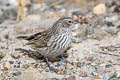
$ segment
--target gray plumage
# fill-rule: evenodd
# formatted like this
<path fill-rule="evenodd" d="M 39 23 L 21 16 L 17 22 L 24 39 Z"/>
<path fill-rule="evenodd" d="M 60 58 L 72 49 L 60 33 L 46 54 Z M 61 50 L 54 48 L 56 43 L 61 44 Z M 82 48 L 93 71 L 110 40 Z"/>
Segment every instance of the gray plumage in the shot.
<path fill-rule="evenodd" d="M 20 36 L 16 38 L 22 38 L 26 40 L 28 40 L 28 44 L 32 46 L 33 48 L 34 46 L 34 49 L 42 55 L 46 57 L 50 60 L 54 60 L 57 56 L 61 55 L 69 46 L 71 43 L 72 36 L 72 32 L 71 27 L 75 27 L 73 26 L 78 22 L 73 19 L 69 17 L 64 17 L 62 18 L 61 18 L 53 24 L 53 26 L 47 30 L 42 32 L 40 32 L 30 36 Z"/>

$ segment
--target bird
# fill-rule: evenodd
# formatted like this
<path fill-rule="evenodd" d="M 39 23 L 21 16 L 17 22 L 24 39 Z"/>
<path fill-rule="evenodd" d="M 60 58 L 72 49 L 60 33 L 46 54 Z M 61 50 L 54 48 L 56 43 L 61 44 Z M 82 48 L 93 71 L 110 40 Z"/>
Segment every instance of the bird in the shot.
<path fill-rule="evenodd" d="M 63 17 L 59 19 L 54 23 L 53 24 L 50 28 L 44 31 L 36 33 L 32 35 L 28 36 L 20 36 L 16 37 L 19 39 L 23 39 L 28 41 L 27 45 L 30 45 L 37 53 L 38 54 L 39 54 L 45 57 L 49 60 L 56 60 L 57 56 L 58 56 L 64 53 L 64 52 L 70 45 L 72 41 L 72 27 L 73 27 L 77 24 L 79 24 L 79 22 L 70 17 Z"/>

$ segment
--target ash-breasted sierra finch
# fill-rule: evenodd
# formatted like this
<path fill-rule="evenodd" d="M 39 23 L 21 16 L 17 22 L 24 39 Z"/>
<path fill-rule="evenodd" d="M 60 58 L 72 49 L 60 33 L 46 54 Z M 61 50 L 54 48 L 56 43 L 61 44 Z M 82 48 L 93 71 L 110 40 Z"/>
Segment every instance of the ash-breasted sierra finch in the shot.
<path fill-rule="evenodd" d="M 35 54 L 39 54 L 47 58 L 49 59 L 47 60 L 52 60 L 56 59 L 56 57 L 64 53 L 64 51 L 68 48 L 72 41 L 72 30 L 71 28 L 75 26 L 77 24 L 78 24 L 80 23 L 72 18 L 68 17 L 64 17 L 62 18 L 61 18 L 54 23 L 52 27 L 42 32 L 37 33 L 30 36 L 20 36 L 17 38 L 22 38 L 26 40 L 28 40 L 28 44 L 32 46 L 37 53 Z"/>

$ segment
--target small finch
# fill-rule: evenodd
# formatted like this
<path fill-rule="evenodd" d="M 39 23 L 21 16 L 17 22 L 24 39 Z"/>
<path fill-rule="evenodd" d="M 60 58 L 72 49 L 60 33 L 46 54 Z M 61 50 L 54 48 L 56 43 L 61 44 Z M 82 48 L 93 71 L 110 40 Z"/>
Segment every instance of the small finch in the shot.
<path fill-rule="evenodd" d="M 73 27 L 77 24 L 79 24 L 79 22 L 78 22 L 72 18 L 68 17 L 65 17 L 61 18 L 53 24 L 53 26 L 47 30 L 46 30 L 42 32 L 40 32 L 30 36 L 20 36 L 16 38 L 22 38 L 29 41 L 28 42 L 27 44 L 32 45 L 30 46 L 35 48 L 34 49 L 37 53 L 38 54 L 39 54 L 47 58 L 49 59 L 47 60 L 52 60 L 56 59 L 56 57 L 64 53 L 64 51 L 68 48 L 72 41 L 72 27 Z"/>

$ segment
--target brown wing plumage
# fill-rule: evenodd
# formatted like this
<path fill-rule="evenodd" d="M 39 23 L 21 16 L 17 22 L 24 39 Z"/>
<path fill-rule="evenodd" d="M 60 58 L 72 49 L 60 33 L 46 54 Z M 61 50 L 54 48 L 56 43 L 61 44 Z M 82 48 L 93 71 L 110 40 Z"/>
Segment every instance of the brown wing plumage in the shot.
<path fill-rule="evenodd" d="M 29 45 L 29 44 L 33 46 L 34 47 L 43 47 L 47 46 L 47 43 L 50 39 L 52 35 L 52 33 L 50 31 L 46 30 L 47 31 L 40 32 L 30 36 L 20 36 L 16 38 L 21 38 L 29 41 L 28 42 L 27 44 Z"/>

